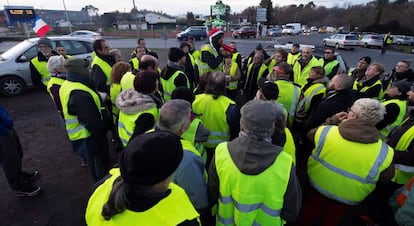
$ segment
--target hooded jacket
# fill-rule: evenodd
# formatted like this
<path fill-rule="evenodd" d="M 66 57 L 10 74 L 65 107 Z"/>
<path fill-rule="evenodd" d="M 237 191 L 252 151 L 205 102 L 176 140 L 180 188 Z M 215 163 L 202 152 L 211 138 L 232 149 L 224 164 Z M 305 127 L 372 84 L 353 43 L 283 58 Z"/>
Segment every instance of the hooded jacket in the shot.
<path fill-rule="evenodd" d="M 158 98 L 151 94 L 146 94 L 140 93 L 133 89 L 128 89 L 121 92 L 116 99 L 116 105 L 120 110 L 120 114 L 125 114 L 129 115 L 145 111 L 154 107 L 159 109 L 161 105 L 161 101 Z M 153 114 L 147 113 L 143 113 L 136 119 L 134 132 L 130 139 L 130 140 L 134 137 L 138 135 L 142 134 L 149 130 L 153 128 L 158 118 L 154 118 Z"/>

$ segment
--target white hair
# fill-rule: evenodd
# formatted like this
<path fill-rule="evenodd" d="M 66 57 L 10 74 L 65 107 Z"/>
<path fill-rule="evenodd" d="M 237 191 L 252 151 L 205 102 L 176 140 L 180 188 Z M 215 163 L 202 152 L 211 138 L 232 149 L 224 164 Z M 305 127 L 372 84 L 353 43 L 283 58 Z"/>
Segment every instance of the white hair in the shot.
<path fill-rule="evenodd" d="M 356 100 L 352 106 L 351 109 L 357 116 L 357 117 L 366 121 L 373 125 L 375 125 L 383 119 L 386 112 L 386 110 L 384 106 L 377 100 L 376 100 L 369 98 L 363 98 Z"/>
<path fill-rule="evenodd" d="M 52 73 L 56 71 L 56 69 L 62 68 L 65 60 L 65 58 L 61 55 L 57 56 L 51 56 L 48 61 L 47 64 L 47 70 Z"/>

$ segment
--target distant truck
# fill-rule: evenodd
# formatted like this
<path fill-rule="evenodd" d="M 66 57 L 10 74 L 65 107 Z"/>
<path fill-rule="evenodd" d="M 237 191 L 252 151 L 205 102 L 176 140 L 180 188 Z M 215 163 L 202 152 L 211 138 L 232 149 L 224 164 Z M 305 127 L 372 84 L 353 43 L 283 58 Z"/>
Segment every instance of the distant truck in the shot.
<path fill-rule="evenodd" d="M 300 23 L 287 23 L 282 31 L 282 35 L 299 35 L 301 33 L 301 29 L 302 27 Z"/>

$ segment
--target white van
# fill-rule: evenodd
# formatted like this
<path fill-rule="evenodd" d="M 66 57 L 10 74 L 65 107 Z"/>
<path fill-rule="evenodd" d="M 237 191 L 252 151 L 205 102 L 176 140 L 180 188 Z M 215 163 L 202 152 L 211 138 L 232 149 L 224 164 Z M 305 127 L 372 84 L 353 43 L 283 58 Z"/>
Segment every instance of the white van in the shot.
<path fill-rule="evenodd" d="M 288 25 L 287 23 L 282 31 L 282 34 L 285 35 L 299 35 L 301 32 L 301 27 L 302 27 L 300 23 L 288 23 Z"/>

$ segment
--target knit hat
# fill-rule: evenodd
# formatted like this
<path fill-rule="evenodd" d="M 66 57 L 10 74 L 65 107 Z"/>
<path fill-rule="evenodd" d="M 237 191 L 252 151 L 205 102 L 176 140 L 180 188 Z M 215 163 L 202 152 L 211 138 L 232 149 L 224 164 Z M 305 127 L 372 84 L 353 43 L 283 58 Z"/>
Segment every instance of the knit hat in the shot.
<path fill-rule="evenodd" d="M 257 44 L 257 45 L 255 49 L 256 50 L 263 50 L 264 49 L 261 43 Z"/>
<path fill-rule="evenodd" d="M 121 175 L 125 182 L 132 185 L 153 185 L 162 181 L 171 175 L 178 168 L 183 156 L 183 150 L 179 137 L 172 133 L 164 131 L 155 131 L 157 132 L 145 133 L 132 139 L 127 146 L 121 153 L 119 162 Z"/>
<path fill-rule="evenodd" d="M 241 109 L 241 120 L 244 128 L 250 131 L 255 133 L 266 134 L 272 133 L 274 128 L 275 119 L 277 114 L 277 110 L 274 103 L 269 101 L 257 100 L 251 100 L 244 105 Z"/>
<path fill-rule="evenodd" d="M 88 68 L 89 64 L 88 60 L 80 58 L 69 58 L 68 60 L 67 58 L 63 64 L 63 66 L 67 69 L 68 73 L 74 73 L 87 76 L 91 76 L 90 75 Z"/>
<path fill-rule="evenodd" d="M 191 104 L 195 99 L 195 97 L 192 91 L 186 87 L 184 86 L 179 86 L 173 91 L 171 95 L 171 99 L 181 99 L 187 101 Z"/>
<path fill-rule="evenodd" d="M 371 64 L 371 58 L 369 56 L 365 56 L 359 59 L 361 60 L 367 63 L 367 64 Z"/>
<path fill-rule="evenodd" d="M 171 48 L 170 49 L 168 55 L 169 60 L 172 62 L 176 62 L 180 60 L 181 58 L 185 56 L 185 53 L 179 48 L 173 47 Z"/>
<path fill-rule="evenodd" d="M 38 41 L 38 45 L 41 44 L 43 44 L 51 48 L 53 48 L 51 43 L 50 39 L 46 38 L 40 38 Z"/>
<path fill-rule="evenodd" d="M 393 83 L 392 82 L 392 86 L 398 88 L 399 91 L 402 92 L 402 95 L 406 95 L 407 92 L 411 90 L 411 84 L 410 82 L 403 80 L 399 80 L 401 81 L 397 81 Z"/>
<path fill-rule="evenodd" d="M 136 91 L 144 94 L 148 94 L 153 92 L 156 87 L 157 77 L 157 73 L 152 71 L 145 70 L 141 70 L 135 77 L 134 82 L 134 87 Z"/>
<path fill-rule="evenodd" d="M 277 86 L 274 82 L 269 81 L 264 78 L 263 78 L 259 80 L 258 85 L 262 93 L 267 100 L 275 100 L 278 98 L 279 90 Z"/>

